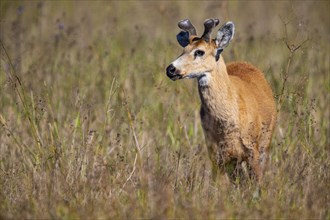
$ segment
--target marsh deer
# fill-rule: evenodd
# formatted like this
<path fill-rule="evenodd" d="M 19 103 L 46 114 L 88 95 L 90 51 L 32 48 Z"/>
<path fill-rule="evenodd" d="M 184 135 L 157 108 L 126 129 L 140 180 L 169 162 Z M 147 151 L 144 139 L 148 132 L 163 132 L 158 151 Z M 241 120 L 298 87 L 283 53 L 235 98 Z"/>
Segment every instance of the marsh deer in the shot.
<path fill-rule="evenodd" d="M 183 30 L 176 36 L 179 43 L 184 49 L 182 54 L 173 62 L 166 69 L 167 76 L 174 81 L 178 79 L 197 79 L 200 98 L 201 102 L 200 115 L 209 155 L 213 165 L 212 170 L 213 178 L 215 179 L 219 170 L 222 173 L 226 173 L 231 177 L 236 177 L 238 173 L 232 170 L 242 170 L 242 164 L 245 164 L 250 177 L 255 178 L 258 182 L 262 177 L 263 172 L 268 155 L 268 151 L 276 119 L 276 111 L 272 91 L 263 74 L 259 69 L 245 62 L 233 62 L 226 65 L 222 56 L 223 50 L 228 46 L 234 35 L 235 26 L 232 22 L 225 23 L 218 31 L 215 39 L 210 39 L 212 29 L 219 24 L 219 19 L 209 19 L 204 22 L 205 31 L 201 37 L 197 36 L 195 28 L 188 19 L 178 22 L 179 28 Z"/>

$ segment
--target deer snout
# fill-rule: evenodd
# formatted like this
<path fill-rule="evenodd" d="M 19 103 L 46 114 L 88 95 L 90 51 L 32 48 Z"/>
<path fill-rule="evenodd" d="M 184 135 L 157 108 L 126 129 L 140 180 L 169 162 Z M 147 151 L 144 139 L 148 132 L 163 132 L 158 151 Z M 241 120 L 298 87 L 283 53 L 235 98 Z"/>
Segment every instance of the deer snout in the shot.
<path fill-rule="evenodd" d="M 178 79 L 180 79 L 183 77 L 180 75 L 180 71 L 178 69 L 177 70 L 173 64 L 170 64 L 166 69 L 166 73 L 169 78 L 174 81 Z"/>

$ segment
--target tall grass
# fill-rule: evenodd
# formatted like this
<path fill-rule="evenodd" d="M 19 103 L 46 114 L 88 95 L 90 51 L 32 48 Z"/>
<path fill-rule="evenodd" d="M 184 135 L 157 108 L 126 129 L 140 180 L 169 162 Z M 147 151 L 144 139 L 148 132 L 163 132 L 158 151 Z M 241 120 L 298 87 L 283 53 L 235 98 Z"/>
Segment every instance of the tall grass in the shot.
<path fill-rule="evenodd" d="M 27 1 L 21 2 L 1 1 L 0 131 L 0 218 L 130 218 L 187 218 L 191 219 L 222 218 L 304 218 L 329 219 L 330 198 L 329 117 L 330 86 L 329 71 L 329 2 L 237 2 L 95 2 L 83 1 L 78 4 L 69 1 L 43 2 Z M 164 75 L 165 67 L 180 54 L 181 50 L 175 39 L 177 21 L 189 16 L 201 34 L 203 20 L 209 17 L 219 17 L 222 23 L 227 20 L 233 20 L 236 25 L 236 36 L 224 55 L 226 61 L 245 60 L 261 68 L 272 87 L 280 110 L 275 133 L 271 144 L 270 159 L 260 195 L 256 195 L 256 187 L 252 182 L 234 186 L 219 180 L 214 184 L 210 178 L 210 167 L 199 117 L 199 99 L 195 81 L 172 82 Z M 295 52 L 288 50 L 300 46 Z"/>

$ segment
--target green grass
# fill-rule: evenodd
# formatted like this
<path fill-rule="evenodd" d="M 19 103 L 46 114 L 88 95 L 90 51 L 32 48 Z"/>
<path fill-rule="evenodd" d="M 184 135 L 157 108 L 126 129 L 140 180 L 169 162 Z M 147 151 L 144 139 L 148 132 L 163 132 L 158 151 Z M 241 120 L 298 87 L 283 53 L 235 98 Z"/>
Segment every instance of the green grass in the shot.
<path fill-rule="evenodd" d="M 31 218 L 82 219 L 91 218 L 124 219 L 154 218 L 216 219 L 297 218 L 330 219 L 330 189 L 329 120 L 330 116 L 329 41 L 329 2 L 243 2 L 239 1 L 211 2 L 101 2 L 83 1 L 78 4 L 69 1 L 45 2 L 26 1 L 22 2 L 1 1 L 1 43 L 0 99 L 0 218 L 9 219 Z M 165 67 L 182 52 L 174 37 L 178 33 L 177 21 L 186 17 L 190 18 L 201 35 L 203 20 L 209 17 L 220 17 L 221 23 L 232 19 L 236 25 L 236 36 L 224 54 L 225 61 L 246 60 L 263 70 L 274 91 L 275 99 L 278 103 L 283 84 L 283 77 L 287 71 L 288 79 L 284 89 L 283 100 L 270 150 L 270 160 L 264 180 L 260 187 L 261 195 L 256 197 L 256 186 L 252 181 L 236 186 L 218 180 L 215 184 L 210 180 L 211 170 L 199 117 L 199 100 L 196 81 L 183 80 L 174 83 L 166 77 Z M 288 65 L 290 53 L 284 41 L 296 46 L 308 39 L 292 56 L 292 62 Z"/>

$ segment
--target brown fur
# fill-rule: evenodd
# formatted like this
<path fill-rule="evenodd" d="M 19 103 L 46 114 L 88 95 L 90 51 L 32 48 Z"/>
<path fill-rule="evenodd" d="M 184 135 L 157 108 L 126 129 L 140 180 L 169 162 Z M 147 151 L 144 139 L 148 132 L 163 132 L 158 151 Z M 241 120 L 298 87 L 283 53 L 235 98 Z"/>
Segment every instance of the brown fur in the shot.
<path fill-rule="evenodd" d="M 227 71 L 232 84 L 236 84 L 236 89 L 239 95 L 239 107 L 240 117 L 241 137 L 243 146 L 249 149 L 247 157 L 253 170 L 255 175 L 260 178 L 263 172 L 262 170 L 266 159 L 268 147 L 270 143 L 276 119 L 276 109 L 271 89 L 262 72 L 252 65 L 245 62 L 235 62 L 227 65 Z M 252 157 L 249 155 L 252 150 Z"/>
<path fill-rule="evenodd" d="M 191 73 L 206 73 L 208 77 L 199 77 L 199 90 L 201 102 L 201 118 L 210 158 L 213 163 L 212 171 L 214 179 L 219 169 L 222 172 L 228 171 L 227 166 L 234 163 L 235 167 L 238 169 L 243 161 L 247 162 L 248 166 L 251 170 L 250 174 L 260 180 L 262 176 L 268 153 L 268 147 L 270 143 L 276 119 L 276 110 L 271 89 L 262 72 L 255 67 L 245 62 L 237 62 L 231 63 L 226 66 L 222 56 L 216 63 L 214 53 L 216 47 L 214 42 L 208 43 L 202 40 L 192 42 L 185 48 L 184 53 L 172 64 L 176 65 L 177 70 L 183 78 Z M 205 51 L 205 55 L 197 59 L 192 54 L 197 49 Z M 201 78 L 206 79 L 206 85 L 200 82 Z"/>

